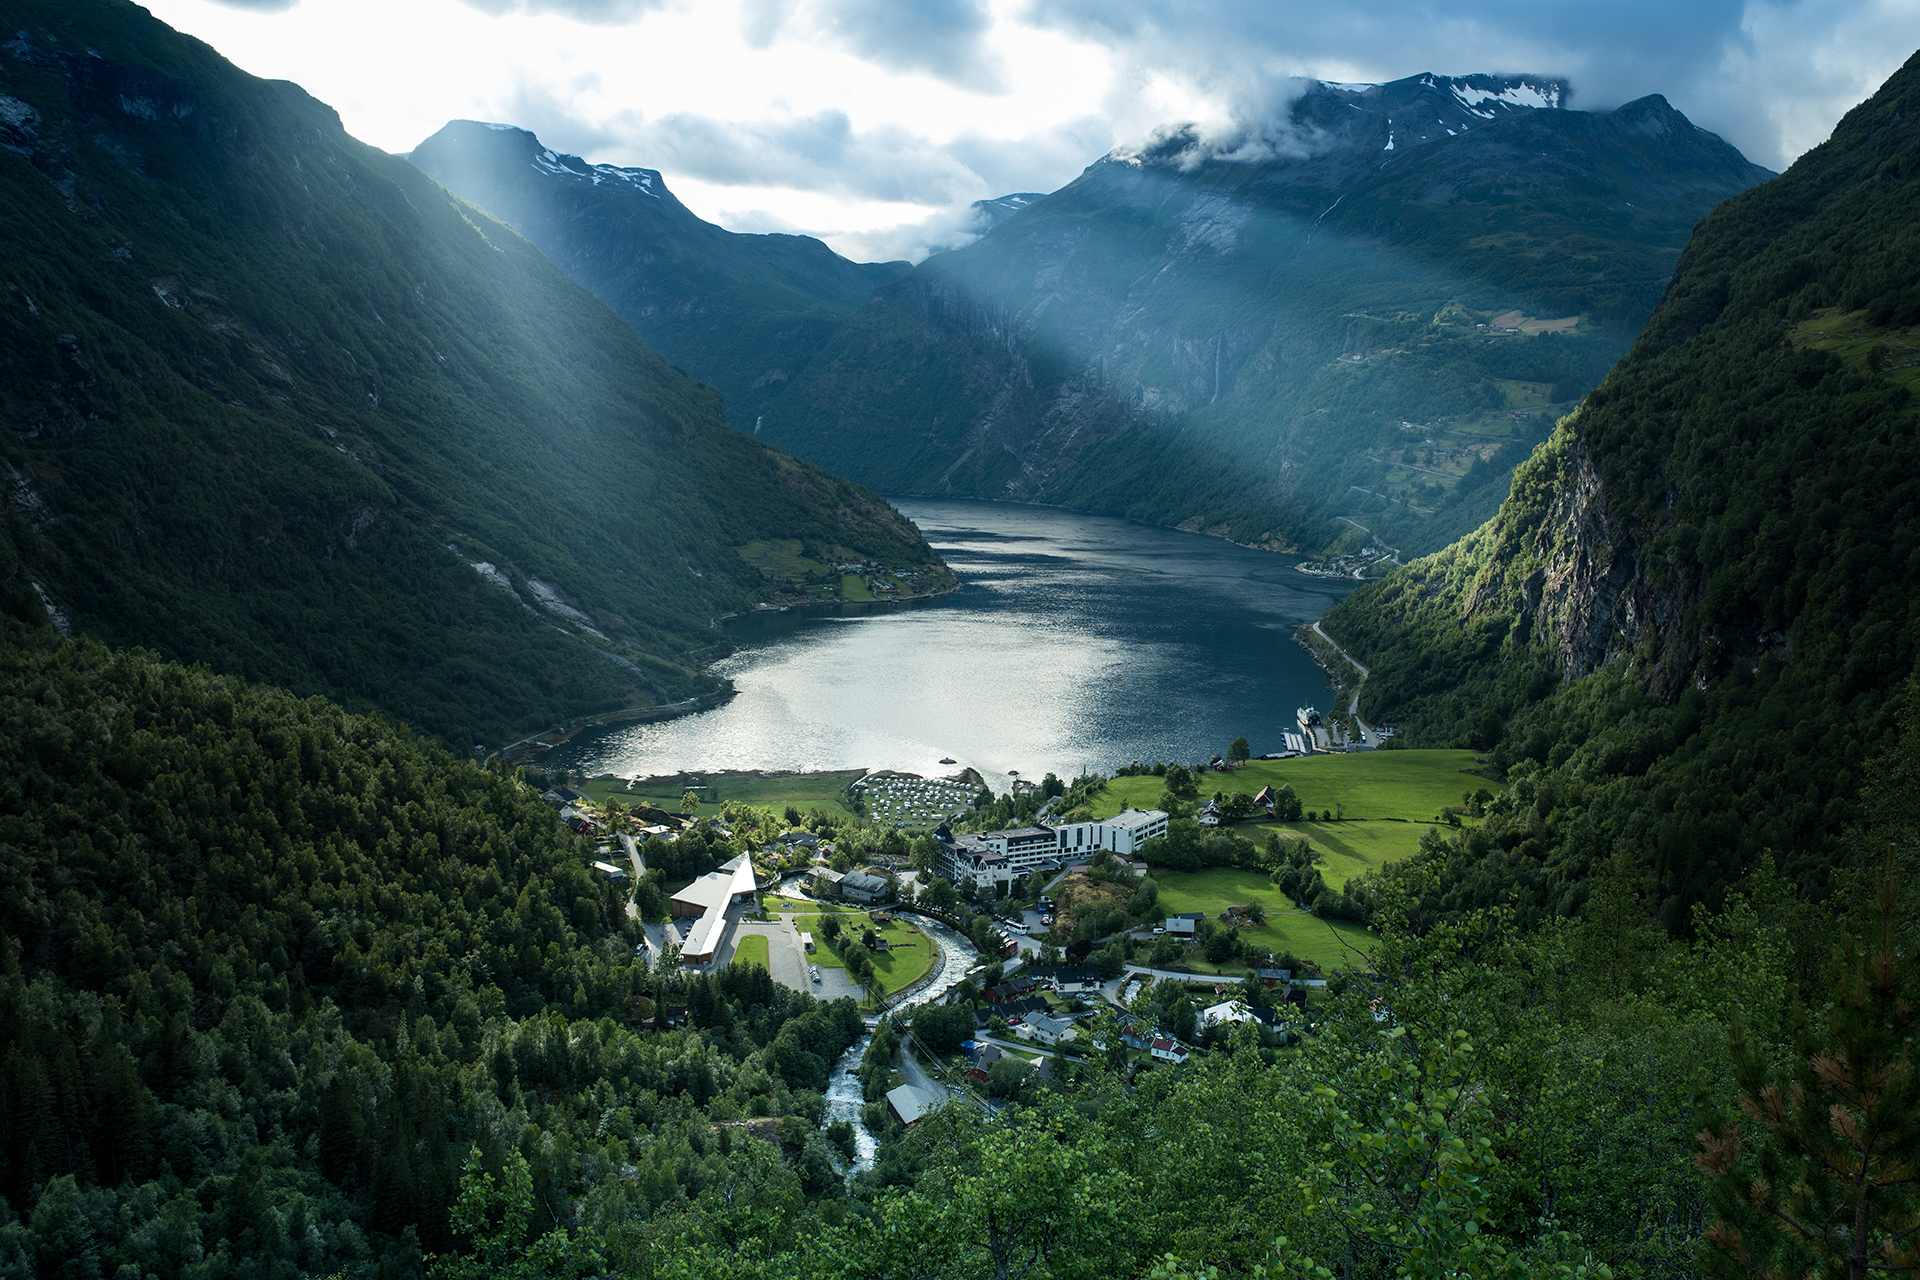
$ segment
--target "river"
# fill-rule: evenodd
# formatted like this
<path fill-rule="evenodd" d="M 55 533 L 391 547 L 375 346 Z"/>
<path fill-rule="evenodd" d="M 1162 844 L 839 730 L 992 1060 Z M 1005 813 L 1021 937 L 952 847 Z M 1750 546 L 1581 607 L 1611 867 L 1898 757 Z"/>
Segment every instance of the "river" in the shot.
<path fill-rule="evenodd" d="M 852 1167 L 856 1171 L 872 1167 L 879 1143 L 864 1124 L 863 1113 L 865 1099 L 856 1072 L 869 1046 L 871 1034 L 863 1035 L 835 1064 L 825 1096 L 830 1120 L 850 1120 L 855 1130 L 856 1154 Z M 913 923 L 938 941 L 943 956 L 936 978 L 913 996 L 891 1007 L 898 1009 L 938 1000 L 980 960 L 969 940 L 951 928 L 922 916 L 913 916 Z"/>
<path fill-rule="evenodd" d="M 740 650 L 714 668 L 734 681 L 739 695 L 714 710 L 665 722 L 614 725 L 583 733 L 548 756 L 550 767 L 632 776 L 693 770 L 893 768 L 931 775 L 970 765 L 988 777 L 1111 770 L 1132 760 L 1202 761 L 1244 734 L 1256 753 L 1278 750 L 1299 706 L 1329 704 L 1326 678 L 1290 637 L 1357 585 L 1295 573 L 1298 558 L 1257 551 L 1206 536 L 1044 507 L 976 501 L 896 499 L 965 584 L 939 600 L 759 613 L 726 624 Z"/>

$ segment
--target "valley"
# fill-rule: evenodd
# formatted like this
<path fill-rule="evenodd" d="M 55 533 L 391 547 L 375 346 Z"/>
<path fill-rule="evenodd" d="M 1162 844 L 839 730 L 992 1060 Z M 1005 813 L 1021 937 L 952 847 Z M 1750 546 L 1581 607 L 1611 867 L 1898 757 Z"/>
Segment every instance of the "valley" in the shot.
<path fill-rule="evenodd" d="M 382 89 L 398 50 L 420 75 L 492 76 L 484 28 L 566 66 L 577 116 L 536 77 L 448 113 L 509 105 L 553 141 L 664 167 L 588 162 L 516 124 L 455 120 L 398 155 L 353 137 L 334 108 L 121 0 L 0 0 L 0 462 L 0 1277 L 138 1280 L 743 1280 L 1634 1278 L 1910 1271 L 1920 1079 L 1911 1069 L 1920 909 L 1920 53 L 1827 130 L 1782 81 L 1764 107 L 1817 141 L 1773 175 L 1637 79 L 1609 110 L 1581 110 L 1560 76 L 1427 72 L 1369 84 L 1265 79 L 1229 116 L 997 137 L 1036 49 L 1070 95 L 1073 50 L 1141 21 L 1130 100 L 1179 89 L 1176 42 L 1138 15 L 944 14 L 753 6 L 724 18 L 657 6 L 459 6 L 433 17 L 431 54 L 395 15 L 365 20 L 348 63 Z M 828 91 L 877 75 L 887 111 L 798 96 L 755 121 L 703 115 L 702 93 L 745 104 L 797 49 Z M 852 221 L 935 211 L 885 242 L 920 261 L 853 262 L 787 216 L 806 202 Z M 213 14 L 295 42 L 332 29 L 321 5 Z M 596 58 L 624 48 L 652 80 L 702 82 L 635 107 Z M 1230 18 L 1185 10 L 1181 35 L 1226 70 Z M 1058 190 L 975 199 L 1049 174 L 1046 147 L 1093 162 Z M 913 132 L 913 93 L 965 127 L 946 142 Z"/>

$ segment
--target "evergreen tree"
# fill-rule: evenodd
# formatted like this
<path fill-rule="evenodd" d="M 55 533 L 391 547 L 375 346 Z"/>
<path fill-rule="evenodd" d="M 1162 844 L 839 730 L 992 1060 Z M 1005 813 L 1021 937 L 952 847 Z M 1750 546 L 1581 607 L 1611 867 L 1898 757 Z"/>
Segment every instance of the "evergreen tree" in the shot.
<path fill-rule="evenodd" d="M 1881 885 L 1871 948 L 1851 936 L 1844 937 L 1829 977 L 1830 1006 L 1815 1016 L 1799 1010 L 1793 1060 L 1783 1073 L 1770 1069 L 1765 1047 L 1735 1023 L 1732 1036 L 1748 1131 L 1737 1122 L 1702 1130 L 1697 1165 L 1711 1176 L 1711 1197 L 1718 1219 L 1708 1230 L 1702 1258 L 1713 1275 L 1865 1279 L 1871 1273 L 1920 1273 L 1920 1083 L 1912 1056 L 1916 1019 L 1913 959 L 1895 946 L 1897 887 L 1891 851 Z"/>

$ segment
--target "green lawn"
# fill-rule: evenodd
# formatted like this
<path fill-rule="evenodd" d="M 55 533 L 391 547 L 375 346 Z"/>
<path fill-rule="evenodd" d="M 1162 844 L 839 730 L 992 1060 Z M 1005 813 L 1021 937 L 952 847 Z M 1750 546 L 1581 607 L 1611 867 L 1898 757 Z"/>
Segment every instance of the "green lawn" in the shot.
<path fill-rule="evenodd" d="M 1484 787 L 1495 789 L 1485 777 L 1467 771 L 1477 767 L 1473 752 L 1450 750 L 1407 750 L 1318 755 L 1282 761 L 1252 761 L 1228 774 L 1210 773 L 1198 779 L 1202 796 L 1210 797 L 1214 791 L 1256 793 L 1266 785 L 1290 784 L 1306 808 L 1317 811 L 1345 806 L 1346 819 L 1405 819 L 1418 822 L 1431 820 L 1443 805 L 1460 805 L 1462 793 Z M 1116 777 L 1094 801 L 1096 818 L 1117 814 L 1124 804 L 1151 809 L 1164 789 L 1164 780 L 1156 776 Z"/>
<path fill-rule="evenodd" d="M 845 968 L 844 960 L 820 927 L 823 916 L 829 913 L 839 918 L 842 929 L 857 936 L 871 926 L 879 937 L 895 945 L 906 944 L 898 950 L 873 954 L 874 966 L 887 993 L 895 992 L 921 977 L 933 967 L 934 948 L 929 939 L 907 920 L 899 918 L 885 925 L 874 925 L 868 912 L 833 905 L 806 903 L 803 910 L 793 911 L 795 926 L 799 931 L 812 934 L 816 949 L 807 959 L 824 967 Z M 787 901 L 769 897 L 767 904 L 769 910 L 780 912 L 787 909 Z"/>
<path fill-rule="evenodd" d="M 847 574 L 842 576 L 842 594 L 845 599 L 852 601 L 870 601 L 875 598 L 862 575 L 854 574 Z"/>
<path fill-rule="evenodd" d="M 1255 950 L 1288 951 L 1314 962 L 1327 972 L 1355 967 L 1374 942 L 1365 929 L 1349 924 L 1328 922 L 1293 908 L 1293 904 L 1261 873 L 1229 868 L 1215 868 L 1193 873 L 1159 873 L 1155 877 L 1160 886 L 1159 905 L 1168 915 L 1200 911 L 1214 919 L 1228 906 L 1258 902 L 1267 912 L 1266 923 L 1241 935 Z M 1245 973 L 1245 966 L 1230 963 L 1219 971 L 1237 976 Z M 1199 959 L 1191 959 L 1196 968 L 1212 968 Z"/>
<path fill-rule="evenodd" d="M 732 958 L 733 964 L 755 964 L 770 970 L 769 951 L 769 941 L 765 936 L 758 934 L 751 934 L 740 938 L 735 948 Z"/>
<path fill-rule="evenodd" d="M 864 770 L 847 770 L 765 778 L 748 775 L 708 775 L 709 789 L 696 791 L 704 799 L 697 816 L 718 816 L 718 801 L 732 800 L 781 811 L 790 804 L 804 813 L 816 808 L 845 820 L 855 816 L 841 804 L 839 795 L 845 785 L 864 775 Z M 598 804 L 612 795 L 628 805 L 646 803 L 678 814 L 684 787 L 661 786 L 633 788 L 621 780 L 595 780 L 579 788 Z"/>

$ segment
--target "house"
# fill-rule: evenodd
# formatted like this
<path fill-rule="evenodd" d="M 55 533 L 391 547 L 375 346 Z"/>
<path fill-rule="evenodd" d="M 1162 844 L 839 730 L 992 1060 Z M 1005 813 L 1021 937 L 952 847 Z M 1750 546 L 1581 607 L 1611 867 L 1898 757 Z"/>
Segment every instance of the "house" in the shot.
<path fill-rule="evenodd" d="M 543 793 L 541 799 L 557 808 L 578 805 L 588 801 L 588 796 L 567 786 L 560 786 Z"/>
<path fill-rule="evenodd" d="M 1089 991 L 1097 989 L 1101 983 L 1100 971 L 1096 966 L 1049 966 L 1033 965 L 1026 970 L 1031 980 L 1051 981 L 1059 991 Z"/>
<path fill-rule="evenodd" d="M 1214 800 L 1208 800 L 1199 809 L 1196 816 L 1200 826 L 1209 828 L 1218 827 L 1223 822 L 1223 816 L 1220 808 Z"/>
<path fill-rule="evenodd" d="M 1023 999 L 1005 1002 L 993 1011 L 1011 1023 L 1037 1012 L 1044 1012 L 1050 1007 L 1043 997 L 1031 996 Z"/>
<path fill-rule="evenodd" d="M 1290 983 L 1292 971 L 1285 969 L 1262 967 L 1256 970 L 1256 976 L 1262 985 L 1269 988 L 1279 985 Z"/>
<path fill-rule="evenodd" d="M 983 1041 L 968 1042 L 973 1047 L 969 1050 L 972 1063 L 977 1068 L 987 1068 L 1004 1056 L 1004 1051 L 997 1045 Z"/>
<path fill-rule="evenodd" d="M 986 1085 L 991 1081 L 987 1071 L 977 1067 L 967 1069 L 964 1077 L 970 1082 L 976 1085 Z"/>
<path fill-rule="evenodd" d="M 1165 933 L 1169 936 L 1190 940 L 1197 937 L 1200 916 L 1196 914 L 1184 914 L 1168 917 L 1164 925 Z"/>
<path fill-rule="evenodd" d="M 782 834 L 779 838 L 780 843 L 790 848 L 801 847 L 817 851 L 820 844 L 819 837 L 809 832 L 801 830 L 794 830 Z"/>
<path fill-rule="evenodd" d="M 983 993 L 986 1000 L 990 1003 L 996 1004 L 1026 996 L 1038 985 L 1034 978 L 1025 974 L 1016 977 L 1009 979 L 994 987 L 988 989 Z"/>
<path fill-rule="evenodd" d="M 595 869 L 604 873 L 613 879 L 618 880 L 627 879 L 629 871 L 609 862 L 601 860 L 596 860 L 591 864 Z"/>
<path fill-rule="evenodd" d="M 1163 1036 L 1155 1036 L 1149 1044 L 1149 1054 L 1154 1060 L 1183 1064 L 1188 1060 L 1189 1051 L 1177 1041 Z"/>
<path fill-rule="evenodd" d="M 1254 797 L 1254 804 L 1256 808 L 1270 814 L 1278 799 L 1277 794 L 1271 785 L 1263 787 Z"/>
<path fill-rule="evenodd" d="M 1054 1018 L 1042 1013 L 1035 1012 L 1026 1015 L 1019 1026 L 1015 1028 L 1016 1034 L 1050 1045 L 1075 1038 L 1077 1032 L 1071 1023 Z"/>
<path fill-rule="evenodd" d="M 1198 1024 L 1202 1029 L 1217 1026 L 1235 1026 L 1249 1021 L 1271 1026 L 1277 1017 L 1272 1009 L 1250 1006 L 1239 1000 L 1230 1000 L 1206 1008 L 1198 1014 Z"/>
<path fill-rule="evenodd" d="M 849 872 L 839 878 L 836 888 L 839 897 L 852 901 L 866 903 L 882 901 L 890 892 L 889 883 L 881 877 L 861 872 Z"/>
<path fill-rule="evenodd" d="M 937 1107 L 941 1100 L 939 1096 L 911 1085 L 901 1085 L 884 1095 L 888 1111 L 895 1121 L 908 1128 L 916 1124 L 929 1112 Z"/>

